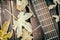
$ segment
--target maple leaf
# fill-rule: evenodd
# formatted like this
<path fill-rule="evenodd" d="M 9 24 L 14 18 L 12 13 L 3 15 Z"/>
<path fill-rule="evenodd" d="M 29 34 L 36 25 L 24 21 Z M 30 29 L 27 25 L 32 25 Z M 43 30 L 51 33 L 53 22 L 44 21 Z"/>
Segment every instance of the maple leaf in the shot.
<path fill-rule="evenodd" d="M 56 18 L 55 21 L 58 22 L 59 22 L 59 16 L 57 15 L 52 15 L 52 17 Z"/>
<path fill-rule="evenodd" d="M 11 38 L 13 31 L 12 31 L 8 33 L 7 32 L 10 22 L 10 20 L 9 20 L 5 22 L 4 23 L 0 31 L 0 39 L 3 40 L 7 40 L 7 38 Z"/>
<path fill-rule="evenodd" d="M 17 0 L 17 9 L 20 10 L 24 10 L 28 3 L 28 1 L 26 0 Z"/>
<path fill-rule="evenodd" d="M 57 3 L 60 4 L 60 0 L 53 0 L 53 1 L 56 5 Z"/>
<path fill-rule="evenodd" d="M 55 8 L 57 6 L 57 2 L 60 6 L 60 1 L 58 0 L 53 0 L 53 4 L 54 3 L 56 4 L 51 5 L 47 8 L 49 8 L 49 10 Z"/>
<path fill-rule="evenodd" d="M 50 10 L 56 7 L 56 5 L 51 5 L 48 7 L 49 9 Z"/>
<path fill-rule="evenodd" d="M 32 13 L 28 13 L 20 12 L 18 16 L 18 19 L 13 21 L 15 22 L 14 23 L 15 27 L 12 29 L 17 30 L 17 38 L 19 38 L 22 34 L 22 27 L 24 27 L 28 32 L 32 32 L 31 25 L 30 23 L 25 20 L 28 20 L 32 15 Z"/>
<path fill-rule="evenodd" d="M 20 40 L 32 40 L 33 36 L 32 38 L 31 34 L 29 34 L 27 30 L 23 29 L 22 39 Z"/>

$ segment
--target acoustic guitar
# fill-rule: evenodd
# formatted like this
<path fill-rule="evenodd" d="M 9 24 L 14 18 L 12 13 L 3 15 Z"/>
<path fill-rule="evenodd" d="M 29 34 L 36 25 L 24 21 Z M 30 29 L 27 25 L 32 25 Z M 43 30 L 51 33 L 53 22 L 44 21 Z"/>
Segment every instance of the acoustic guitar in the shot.
<path fill-rule="evenodd" d="M 33 11 L 37 17 L 43 31 L 42 35 L 43 33 L 44 35 L 44 40 L 59 40 L 58 33 L 58 32 L 54 24 L 53 20 L 51 16 L 48 8 L 46 4 L 45 0 L 30 0 L 31 5 L 34 10 Z M 38 29 L 37 28 L 37 30 L 38 30 Z"/>

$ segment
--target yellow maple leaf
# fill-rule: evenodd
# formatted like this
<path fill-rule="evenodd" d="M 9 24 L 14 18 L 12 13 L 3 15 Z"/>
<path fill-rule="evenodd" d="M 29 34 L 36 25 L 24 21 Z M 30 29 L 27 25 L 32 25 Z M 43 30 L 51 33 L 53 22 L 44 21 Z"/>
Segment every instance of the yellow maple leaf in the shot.
<path fill-rule="evenodd" d="M 13 31 L 12 31 L 8 33 L 7 33 L 10 22 L 10 20 L 6 21 L 5 21 L 0 31 L 0 39 L 3 40 L 7 40 L 7 38 L 11 38 Z"/>
<path fill-rule="evenodd" d="M 10 24 L 10 20 L 6 21 L 2 26 L 1 30 L 3 30 L 5 34 L 6 31 L 7 32 L 9 24 Z"/>

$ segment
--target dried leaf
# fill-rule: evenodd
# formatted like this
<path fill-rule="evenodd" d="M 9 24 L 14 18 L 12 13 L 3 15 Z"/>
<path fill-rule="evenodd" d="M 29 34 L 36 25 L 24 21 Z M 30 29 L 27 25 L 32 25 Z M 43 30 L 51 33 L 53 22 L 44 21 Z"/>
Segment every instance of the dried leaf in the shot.
<path fill-rule="evenodd" d="M 53 0 L 53 1 L 56 5 L 57 3 L 60 4 L 60 0 Z"/>
<path fill-rule="evenodd" d="M 7 32 L 9 24 L 10 24 L 10 20 L 9 20 L 7 21 L 3 24 L 3 25 L 1 29 L 2 30 L 5 32 L 3 33 Z"/>
<path fill-rule="evenodd" d="M 60 0 L 53 0 L 53 4 L 54 3 L 56 4 L 51 5 L 47 8 L 49 8 L 49 10 L 55 8 L 57 5 L 57 3 L 60 4 Z"/>
<path fill-rule="evenodd" d="M 12 31 L 8 33 L 3 36 L 5 38 L 11 38 L 13 31 L 12 29 Z"/>
<path fill-rule="evenodd" d="M 57 19 L 54 21 L 59 22 L 59 17 L 60 16 L 56 15 L 51 16 Z"/>
<path fill-rule="evenodd" d="M 33 37 L 31 36 L 27 30 L 23 29 L 22 39 L 20 40 L 32 40 Z"/>
<path fill-rule="evenodd" d="M 31 28 L 31 24 L 28 22 L 24 22 L 24 24 L 22 24 L 28 32 L 32 32 Z"/>
<path fill-rule="evenodd" d="M 11 38 L 13 31 L 8 33 L 7 33 L 10 22 L 10 20 L 6 21 L 5 21 L 0 31 L 0 39 L 3 40 L 7 40 L 7 38 Z"/>
<path fill-rule="evenodd" d="M 26 0 L 20 0 L 22 1 L 18 0 L 17 1 L 17 9 L 20 10 L 24 10 L 24 9 L 28 3 L 28 1 Z"/>
<path fill-rule="evenodd" d="M 56 7 L 56 5 L 51 5 L 48 7 L 49 9 L 50 10 Z"/>
<path fill-rule="evenodd" d="M 2 30 L 1 29 L 0 32 L 0 38 L 3 34 Z"/>
<path fill-rule="evenodd" d="M 12 29 L 16 30 L 17 28 L 17 37 L 20 37 L 22 33 L 22 25 L 28 32 L 32 32 L 31 25 L 30 23 L 25 20 L 29 19 L 32 15 L 31 13 L 26 14 L 28 13 L 21 12 L 20 14 L 19 12 L 18 19 L 13 21 L 15 22 L 14 23 L 15 27 Z M 28 14 L 29 14 L 29 15 L 28 16 Z"/>

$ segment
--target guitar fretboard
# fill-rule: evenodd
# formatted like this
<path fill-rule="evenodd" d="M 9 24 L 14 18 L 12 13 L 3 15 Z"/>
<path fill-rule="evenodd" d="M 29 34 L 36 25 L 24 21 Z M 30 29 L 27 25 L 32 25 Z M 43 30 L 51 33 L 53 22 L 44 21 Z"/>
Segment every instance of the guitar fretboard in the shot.
<path fill-rule="evenodd" d="M 52 18 L 48 9 L 45 1 L 43 0 L 31 0 L 32 2 L 33 7 L 35 11 L 35 13 L 37 16 L 41 26 L 42 26 L 42 29 L 44 33 L 45 40 L 59 40 L 58 35 L 58 34 L 54 25 Z"/>

